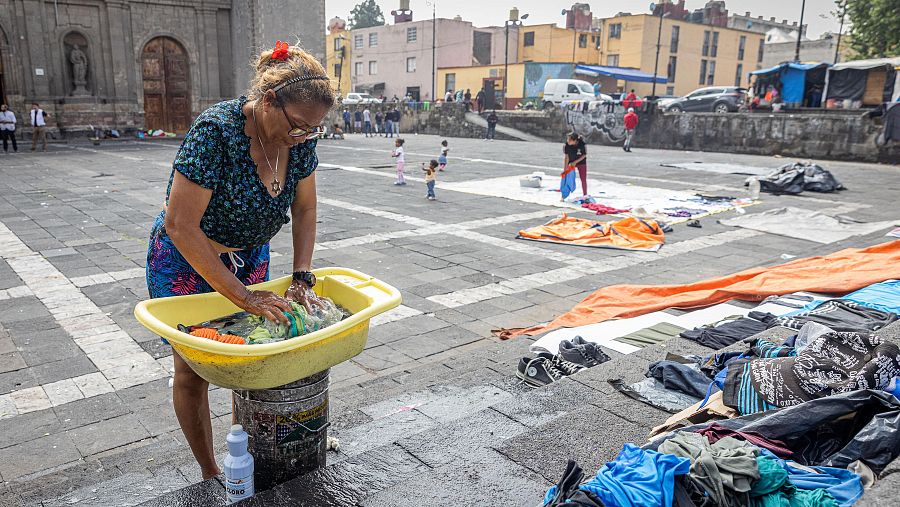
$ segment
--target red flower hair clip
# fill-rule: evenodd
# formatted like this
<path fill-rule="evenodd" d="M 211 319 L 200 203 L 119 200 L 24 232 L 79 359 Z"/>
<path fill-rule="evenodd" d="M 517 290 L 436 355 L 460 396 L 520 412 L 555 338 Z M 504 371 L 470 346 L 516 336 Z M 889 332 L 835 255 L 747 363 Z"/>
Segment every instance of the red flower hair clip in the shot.
<path fill-rule="evenodd" d="M 272 58 L 276 60 L 285 61 L 288 59 L 289 53 L 289 45 L 285 42 L 279 41 L 276 42 L 275 47 L 272 53 Z"/>

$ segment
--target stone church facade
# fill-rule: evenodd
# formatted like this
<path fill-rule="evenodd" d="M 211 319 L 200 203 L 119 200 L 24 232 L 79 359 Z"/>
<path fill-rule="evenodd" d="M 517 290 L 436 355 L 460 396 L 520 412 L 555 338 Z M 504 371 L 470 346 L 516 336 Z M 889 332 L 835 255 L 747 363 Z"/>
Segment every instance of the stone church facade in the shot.
<path fill-rule="evenodd" d="M 35 101 L 51 115 L 48 126 L 63 136 L 81 136 L 92 127 L 125 131 L 137 129 L 160 129 L 182 133 L 188 129 L 193 118 L 211 104 L 243 94 L 253 73 L 251 62 L 262 48 L 273 46 L 276 39 L 296 41 L 321 60 L 325 59 L 325 8 L 323 0 L 0 0 L 0 100 L 17 114 L 21 131 L 28 130 L 28 112 Z"/>

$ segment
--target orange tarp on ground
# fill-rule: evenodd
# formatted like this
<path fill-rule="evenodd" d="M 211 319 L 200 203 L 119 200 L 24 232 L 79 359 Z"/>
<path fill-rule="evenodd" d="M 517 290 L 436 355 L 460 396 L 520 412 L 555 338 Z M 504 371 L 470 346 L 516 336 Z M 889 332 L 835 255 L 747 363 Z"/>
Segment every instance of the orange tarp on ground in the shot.
<path fill-rule="evenodd" d="M 900 278 L 900 239 L 860 249 L 847 249 L 825 256 L 800 259 L 773 267 L 756 267 L 735 274 L 684 285 L 645 286 L 637 285 L 614 285 L 597 290 L 569 311 L 545 326 L 500 330 L 499 334 L 503 339 L 522 334 L 534 335 L 562 327 L 576 327 L 616 318 L 632 317 L 667 308 L 694 308 L 708 306 L 735 299 L 758 301 L 772 295 L 780 295 L 799 291 L 844 294 L 884 280 Z"/>
<path fill-rule="evenodd" d="M 618 221 L 605 223 L 571 217 L 565 215 L 550 221 L 543 225 L 519 231 L 518 238 L 539 241 L 594 247 L 648 251 L 657 251 L 665 241 L 664 234 L 655 221 L 638 219 L 629 217 Z"/>

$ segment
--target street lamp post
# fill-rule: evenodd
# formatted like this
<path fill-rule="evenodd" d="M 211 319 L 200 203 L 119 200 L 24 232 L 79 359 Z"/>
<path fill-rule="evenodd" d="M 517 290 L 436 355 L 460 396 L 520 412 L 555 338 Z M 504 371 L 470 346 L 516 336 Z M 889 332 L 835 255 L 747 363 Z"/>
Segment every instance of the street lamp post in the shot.
<path fill-rule="evenodd" d="M 805 5 L 806 1 L 802 0 L 800 21 L 799 26 L 795 52 L 795 56 L 794 61 L 799 62 L 800 60 L 800 56 L 801 40 L 803 32 L 803 23 L 805 11 Z"/>
<path fill-rule="evenodd" d="M 663 19 L 666 14 L 664 9 L 660 9 L 658 32 L 656 47 L 656 51 L 654 71 L 653 79 L 651 96 L 655 98 L 656 96 L 656 89 L 658 73 L 658 68 L 661 45 L 661 32 L 663 23 Z M 657 5 L 651 2 L 650 7 L 651 11 L 656 9 Z"/>
<path fill-rule="evenodd" d="M 834 61 L 833 63 L 835 64 L 839 63 L 839 56 L 843 26 L 845 21 L 846 11 L 846 6 L 843 6 L 841 13 L 840 27 L 838 32 L 835 52 Z"/>
<path fill-rule="evenodd" d="M 518 27 L 522 25 L 522 21 L 520 21 L 528 18 L 528 14 L 523 14 L 520 19 L 518 12 L 519 12 L 517 8 L 513 8 L 510 12 L 509 19 L 505 21 L 505 42 L 504 65 L 503 88 L 502 98 L 503 102 L 503 109 L 505 109 L 506 105 L 508 86 L 508 49 L 509 27 L 514 26 Z"/>
<path fill-rule="evenodd" d="M 342 77 L 344 65 L 345 53 L 345 42 L 346 38 L 342 35 L 338 37 L 341 41 L 340 54 L 340 62 L 338 76 L 339 81 L 338 86 L 338 93 L 342 95 Z"/>

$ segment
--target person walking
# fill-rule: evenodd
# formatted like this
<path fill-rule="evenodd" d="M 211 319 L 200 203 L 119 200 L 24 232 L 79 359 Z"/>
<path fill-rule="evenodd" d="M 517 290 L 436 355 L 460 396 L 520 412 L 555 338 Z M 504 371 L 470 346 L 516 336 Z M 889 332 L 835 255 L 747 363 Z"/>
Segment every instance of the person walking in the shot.
<path fill-rule="evenodd" d="M 496 113 L 496 110 L 492 110 L 486 119 L 487 123 L 487 130 L 485 139 L 493 141 L 495 137 L 496 126 L 499 122 L 499 118 Z"/>
<path fill-rule="evenodd" d="M 564 153 L 565 157 L 564 164 L 564 172 L 568 169 L 572 167 L 577 169 L 582 185 L 582 197 L 588 197 L 586 150 L 586 146 L 582 137 L 573 131 L 572 133 L 568 134 L 564 148 Z"/>
<path fill-rule="evenodd" d="M 485 105 L 485 93 L 483 89 L 480 89 L 476 95 L 476 105 L 478 114 L 480 115 L 483 113 Z"/>
<path fill-rule="evenodd" d="M 426 174 L 425 179 L 427 190 L 426 198 L 429 200 L 436 200 L 435 190 L 434 192 L 436 182 L 437 168 L 439 164 L 437 160 L 432 159 L 427 167 L 423 162 L 422 169 Z"/>
<path fill-rule="evenodd" d="M 471 111 L 471 106 L 472 106 L 471 102 L 472 96 L 470 89 L 466 89 L 464 96 L 464 100 L 466 111 Z"/>
<path fill-rule="evenodd" d="M 633 139 L 635 130 L 639 122 L 638 116 L 635 112 L 633 108 L 629 108 L 628 111 L 624 117 L 625 135 L 626 135 L 623 147 L 624 151 L 631 152 L 631 146 Z"/>
<path fill-rule="evenodd" d="M 336 99 L 329 79 L 318 59 L 300 48 L 279 41 L 275 48 L 261 52 L 246 97 L 220 102 L 203 111 L 194 121 L 175 156 L 164 203 L 151 228 L 146 263 L 146 280 L 151 299 L 216 291 L 242 310 L 282 325 L 290 324 L 285 312 L 290 311 L 293 300 L 308 310 L 322 303 L 313 291 L 316 281 L 311 268 L 316 237 L 317 207 L 315 172 L 317 165 L 316 140 L 324 134 L 321 123 Z M 178 422 L 205 480 L 218 475 L 208 396 L 208 382 L 198 375 L 174 349 L 173 403 Z M 245 287 L 268 280 L 270 263 L 269 241 L 290 221 L 293 250 L 293 280 L 284 295 Z"/>
<path fill-rule="evenodd" d="M 361 108 L 357 108 L 357 109 L 354 113 L 354 133 L 358 134 L 362 132 L 362 120 L 363 116 Z"/>
<path fill-rule="evenodd" d="M 4 152 L 9 153 L 8 146 L 8 142 L 11 141 L 13 152 L 17 152 L 17 143 L 15 135 L 16 125 L 16 117 L 14 113 L 8 109 L 8 107 L 5 103 L 0 106 L 0 137 L 2 140 Z"/>
<path fill-rule="evenodd" d="M 392 112 L 393 116 L 393 132 L 398 138 L 400 134 L 400 128 L 401 114 L 400 109 L 394 108 Z"/>
<path fill-rule="evenodd" d="M 455 102 L 460 103 L 462 103 L 464 98 L 464 91 L 461 89 L 457 90 L 456 90 L 454 98 Z"/>
<path fill-rule="evenodd" d="M 454 100 L 453 90 L 447 90 L 444 97 L 444 101 L 447 102 L 453 102 Z"/>
<path fill-rule="evenodd" d="M 344 108 L 342 116 L 344 124 L 344 132 L 348 133 L 352 132 L 351 125 L 351 115 L 348 109 Z"/>
<path fill-rule="evenodd" d="M 35 151 L 38 142 L 42 142 L 42 151 L 47 152 L 46 127 L 46 119 L 49 115 L 40 108 L 39 104 L 35 102 L 32 105 L 32 109 L 30 114 L 31 124 L 33 128 L 31 151 Z"/>
<path fill-rule="evenodd" d="M 386 111 L 384 116 L 385 122 L 385 137 L 389 137 L 393 138 L 393 111 L 391 110 Z"/>
<path fill-rule="evenodd" d="M 372 132 L 372 119 L 370 110 L 367 106 L 363 111 L 363 115 L 364 129 L 365 137 L 370 137 Z"/>
<path fill-rule="evenodd" d="M 398 138 L 395 142 L 395 149 L 392 153 L 392 157 L 396 158 L 397 179 L 393 185 L 402 186 L 406 185 L 404 174 L 405 164 L 405 155 L 403 146 L 405 142 L 403 139 Z"/>
<path fill-rule="evenodd" d="M 384 116 L 381 110 L 377 110 L 375 116 L 375 131 L 376 137 L 379 133 L 385 135 L 383 128 L 383 124 Z"/>

